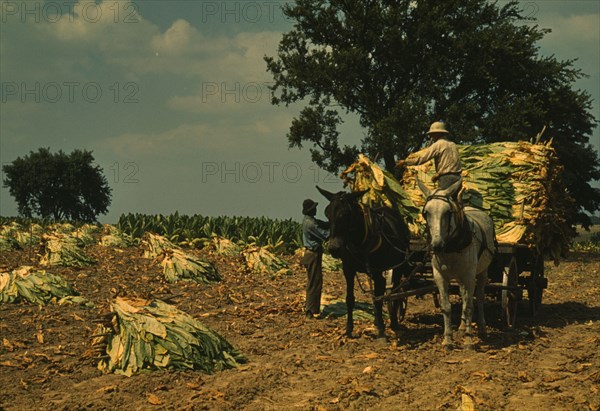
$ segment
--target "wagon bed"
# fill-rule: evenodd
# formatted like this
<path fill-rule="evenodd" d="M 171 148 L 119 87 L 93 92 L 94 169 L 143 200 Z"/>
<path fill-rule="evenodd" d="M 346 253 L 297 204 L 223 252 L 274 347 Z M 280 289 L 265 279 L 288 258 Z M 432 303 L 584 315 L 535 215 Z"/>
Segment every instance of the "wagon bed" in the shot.
<path fill-rule="evenodd" d="M 535 315 L 540 308 L 544 289 L 547 288 L 547 279 L 545 278 L 543 257 L 532 248 L 524 244 L 504 243 L 499 243 L 493 260 L 488 270 L 488 283 L 486 287 L 486 294 L 494 298 L 501 303 L 503 324 L 510 329 L 515 326 L 518 303 L 523 300 L 525 290 L 527 293 L 530 315 Z M 439 306 L 437 297 L 438 291 L 433 279 L 429 253 L 427 244 L 424 240 L 412 239 L 410 245 L 410 261 L 415 267 L 410 280 L 399 289 L 393 290 L 389 288 L 384 298 L 388 301 L 388 307 L 392 308 L 392 301 L 402 301 L 398 306 L 398 318 L 402 320 L 406 311 L 408 297 L 433 294 L 435 305 Z M 458 288 L 457 284 L 451 284 L 450 289 L 452 293 L 458 294 Z"/>

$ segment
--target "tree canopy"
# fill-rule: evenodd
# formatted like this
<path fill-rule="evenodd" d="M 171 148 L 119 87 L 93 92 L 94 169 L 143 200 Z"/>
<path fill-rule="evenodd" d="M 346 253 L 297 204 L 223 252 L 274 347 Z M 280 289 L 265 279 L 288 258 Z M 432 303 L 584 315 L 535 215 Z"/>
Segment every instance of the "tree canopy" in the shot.
<path fill-rule="evenodd" d="M 534 19 L 525 17 L 517 0 L 502 5 L 484 0 L 328 0 L 298 0 L 284 7 L 284 12 L 294 23 L 293 29 L 282 36 L 276 57 L 265 57 L 267 68 L 274 78 L 272 104 L 287 105 L 298 102 L 305 104 L 298 117 L 293 120 L 287 137 L 291 148 L 309 145 L 313 162 L 333 173 L 354 161 L 358 152 L 381 159 L 386 169 L 392 170 L 396 160 L 423 146 L 427 128 L 433 121 L 444 120 L 458 143 L 529 140 L 547 125 L 545 137 L 554 139 L 554 145 L 565 167 L 565 183 L 580 206 L 579 219 L 585 223 L 589 222 L 582 210 L 595 211 L 600 207 L 600 190 L 592 188 L 588 182 L 600 178 L 600 164 L 598 156 L 589 142 L 596 121 L 591 112 L 591 96 L 585 91 L 574 89 L 574 82 L 586 75 L 574 66 L 574 60 L 559 61 L 553 56 L 540 56 L 537 42 L 550 31 L 537 26 Z M 356 114 L 366 134 L 360 147 L 340 144 L 338 126 L 342 123 L 341 112 Z"/>
<path fill-rule="evenodd" d="M 7 187 L 17 203 L 19 214 L 26 217 L 38 216 L 43 218 L 66 219 L 90 222 L 95 221 L 97 215 L 106 213 L 111 201 L 111 189 L 100 167 L 93 164 L 94 160 L 92 152 L 84 150 L 74 150 L 68 155 L 61 151 L 52 154 L 48 148 L 41 148 L 36 152 L 32 151 L 23 158 L 19 157 L 11 163 L 3 166 L 5 177 L 3 182 Z"/>

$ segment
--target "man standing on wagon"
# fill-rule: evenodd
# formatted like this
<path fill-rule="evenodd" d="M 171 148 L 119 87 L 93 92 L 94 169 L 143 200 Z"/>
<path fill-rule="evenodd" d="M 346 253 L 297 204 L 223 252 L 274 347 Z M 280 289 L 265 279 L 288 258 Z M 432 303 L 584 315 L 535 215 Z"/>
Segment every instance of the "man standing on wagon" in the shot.
<path fill-rule="evenodd" d="M 302 225 L 303 239 L 303 243 L 305 247 L 305 252 L 301 263 L 305 266 L 307 270 L 308 280 L 306 288 L 306 318 L 311 319 L 317 317 L 320 313 L 321 298 L 323 278 L 322 275 L 322 262 L 323 248 L 322 243 L 329 237 L 328 227 L 328 223 L 315 218 L 318 204 L 310 199 L 306 199 L 303 203 L 302 212 L 304 216 Z"/>
<path fill-rule="evenodd" d="M 444 189 L 449 187 L 453 184 L 462 179 L 461 175 L 462 169 L 458 149 L 455 143 L 448 140 L 449 132 L 447 131 L 443 122 L 434 122 L 427 133 L 434 140 L 430 146 L 419 151 L 411 154 L 404 160 L 399 160 L 395 166 L 399 168 L 406 165 L 411 166 L 423 164 L 432 159 L 434 160 L 436 172 L 432 179 L 433 183 L 437 181 L 439 189 Z"/>

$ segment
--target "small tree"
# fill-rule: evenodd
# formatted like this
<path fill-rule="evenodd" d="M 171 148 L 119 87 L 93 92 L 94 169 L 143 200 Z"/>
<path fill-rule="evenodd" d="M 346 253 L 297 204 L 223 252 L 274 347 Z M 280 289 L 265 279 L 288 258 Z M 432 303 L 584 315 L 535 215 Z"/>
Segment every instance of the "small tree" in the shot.
<path fill-rule="evenodd" d="M 88 222 L 95 221 L 97 215 L 106 213 L 111 201 L 111 190 L 101 168 L 93 164 L 94 158 L 91 151 L 83 150 L 75 150 L 68 155 L 61 151 L 52 154 L 48 148 L 41 148 L 36 152 L 32 151 L 23 158 L 19 157 L 11 163 L 3 166 L 5 177 L 3 182 L 17 203 L 19 214 L 26 217 L 38 216 L 44 218 L 79 220 Z"/>

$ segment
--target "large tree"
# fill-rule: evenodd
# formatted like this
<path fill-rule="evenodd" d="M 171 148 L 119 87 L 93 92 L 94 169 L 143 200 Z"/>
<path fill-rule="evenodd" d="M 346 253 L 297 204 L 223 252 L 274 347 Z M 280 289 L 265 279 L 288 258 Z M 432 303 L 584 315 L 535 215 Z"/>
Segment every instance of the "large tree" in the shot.
<path fill-rule="evenodd" d="M 359 151 L 380 159 L 387 170 L 392 170 L 396 160 L 421 147 L 429 124 L 438 120 L 445 121 L 459 143 L 486 142 L 529 139 L 547 125 L 545 137 L 554 139 L 554 145 L 565 166 L 564 181 L 579 205 L 579 222 L 589 222 L 582 210 L 595 211 L 600 207 L 600 190 L 592 188 L 588 182 L 600 178 L 600 162 L 589 141 L 595 124 L 589 92 L 574 89 L 574 82 L 584 76 L 572 60 L 562 61 L 540 55 L 537 43 L 549 30 L 540 28 L 527 18 L 516 1 L 502 5 L 484 0 L 298 0 L 284 7 L 284 12 L 294 23 L 293 29 L 283 35 L 276 57 L 266 57 L 267 68 L 274 78 L 272 103 L 289 105 L 298 101 L 306 105 L 292 122 L 288 136 L 290 147 L 310 146 L 313 162 L 333 173 L 352 162 Z M 342 122 L 340 111 L 357 115 L 366 133 L 361 146 L 340 146 L 338 126 Z"/>
<path fill-rule="evenodd" d="M 101 168 L 93 164 L 94 160 L 92 152 L 84 150 L 75 150 L 68 154 L 61 151 L 52 154 L 48 148 L 41 148 L 36 152 L 32 151 L 23 158 L 19 157 L 11 163 L 3 166 L 5 176 L 4 183 L 9 189 L 10 194 L 14 197 L 21 215 L 27 217 L 39 216 L 45 218 L 64 219 L 84 221 L 95 221 L 97 215 L 106 213 L 111 201 L 111 190 Z"/>

